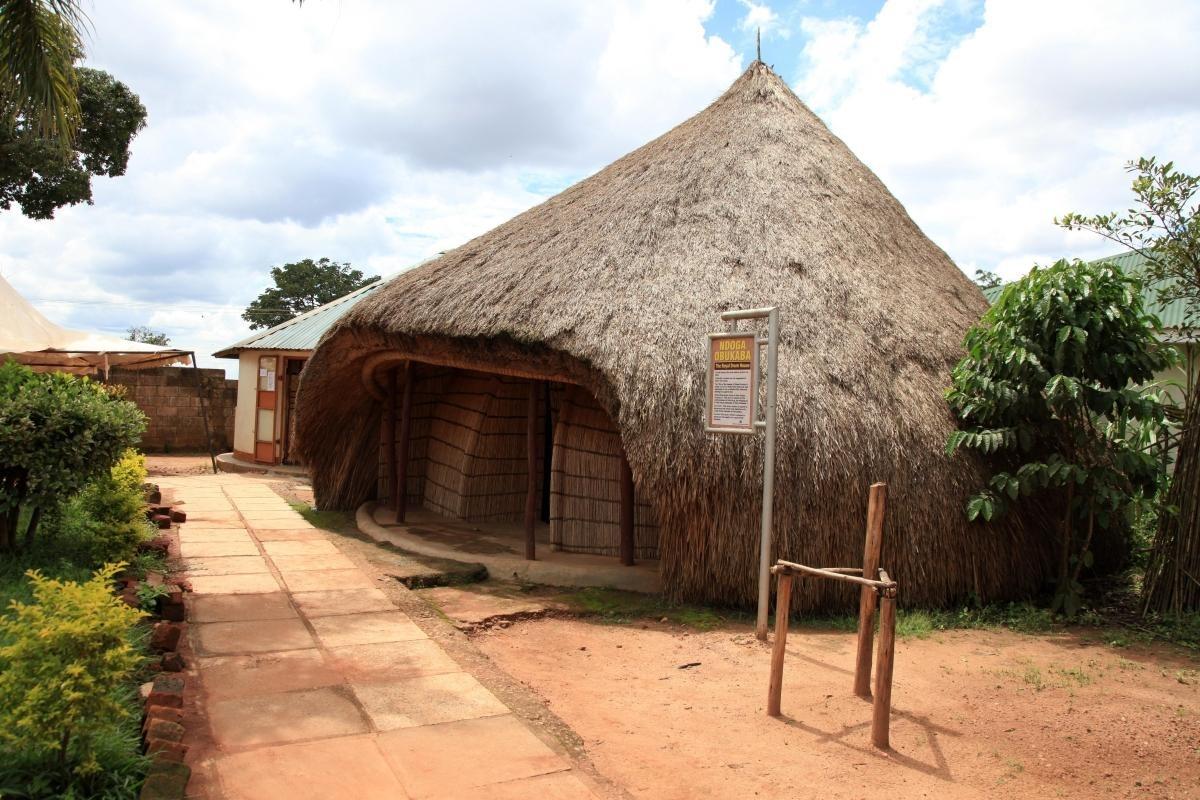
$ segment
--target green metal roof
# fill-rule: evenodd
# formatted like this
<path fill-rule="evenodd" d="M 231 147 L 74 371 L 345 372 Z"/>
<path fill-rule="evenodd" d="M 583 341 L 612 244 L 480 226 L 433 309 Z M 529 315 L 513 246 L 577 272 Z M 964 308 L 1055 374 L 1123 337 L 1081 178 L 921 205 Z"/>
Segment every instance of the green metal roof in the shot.
<path fill-rule="evenodd" d="M 342 316 L 361 300 L 389 281 L 381 278 L 375 282 L 269 329 L 253 334 L 213 354 L 217 358 L 237 358 L 241 350 L 313 350 L 324 333 Z"/>
<path fill-rule="evenodd" d="M 1146 309 L 1157 316 L 1161 321 L 1164 329 L 1162 338 L 1167 341 L 1180 342 L 1196 341 L 1200 332 L 1197 327 L 1197 319 L 1188 320 L 1187 303 L 1181 299 L 1164 304 L 1158 301 L 1158 289 L 1159 283 L 1146 286 L 1143 294 L 1143 298 Z M 1142 275 L 1146 268 L 1148 260 L 1140 254 L 1133 251 L 1099 259 L 1092 263 L 1107 263 L 1115 265 L 1128 274 L 1135 275 Z M 990 302 L 995 302 L 1006 285 L 982 289 L 985 298 Z"/>

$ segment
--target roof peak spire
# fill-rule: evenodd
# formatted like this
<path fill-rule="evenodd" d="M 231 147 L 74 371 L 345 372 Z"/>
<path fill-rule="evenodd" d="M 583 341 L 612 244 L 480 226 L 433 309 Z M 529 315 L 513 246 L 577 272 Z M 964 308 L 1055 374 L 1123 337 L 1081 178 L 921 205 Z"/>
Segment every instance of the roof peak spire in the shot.
<path fill-rule="evenodd" d="M 761 26 L 756 31 L 756 61 L 762 63 L 761 54 Z"/>

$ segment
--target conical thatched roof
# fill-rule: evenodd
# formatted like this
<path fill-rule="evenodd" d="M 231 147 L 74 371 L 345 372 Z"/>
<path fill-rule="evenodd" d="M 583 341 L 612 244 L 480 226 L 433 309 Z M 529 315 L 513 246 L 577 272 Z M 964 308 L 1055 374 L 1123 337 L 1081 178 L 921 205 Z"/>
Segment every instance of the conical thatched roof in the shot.
<path fill-rule="evenodd" d="M 885 480 L 891 489 L 884 559 L 909 602 L 940 603 L 978 592 L 990 600 L 1036 588 L 1046 571 L 1045 535 L 1012 518 L 987 527 L 967 523 L 962 512 L 969 489 L 978 485 L 977 464 L 942 451 L 952 423 L 942 396 L 966 330 L 988 307 L 981 293 L 919 229 L 888 190 L 767 66 L 757 62 L 703 112 L 562 193 L 474 240 L 391 281 L 329 330 L 305 370 L 300 401 L 299 441 L 321 504 L 351 507 L 373 493 L 380 403 L 361 389 L 364 363 L 372 354 L 391 349 L 436 362 L 569 377 L 589 389 L 619 425 L 641 497 L 651 497 L 658 512 L 663 583 L 674 596 L 747 603 L 754 599 L 762 450 L 761 439 L 703 433 L 705 332 L 719 329 L 722 310 L 778 305 L 781 315 L 776 512 L 777 556 L 815 565 L 843 566 L 861 563 L 867 486 Z M 847 593 L 812 583 L 801 591 L 803 605 L 819 604 Z"/>

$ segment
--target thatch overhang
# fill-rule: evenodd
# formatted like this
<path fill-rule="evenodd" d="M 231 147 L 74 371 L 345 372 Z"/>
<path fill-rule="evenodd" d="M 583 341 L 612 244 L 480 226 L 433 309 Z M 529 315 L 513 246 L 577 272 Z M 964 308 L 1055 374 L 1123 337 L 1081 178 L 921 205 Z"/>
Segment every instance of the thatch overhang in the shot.
<path fill-rule="evenodd" d="M 807 564 L 852 565 L 861 560 L 867 487 L 873 480 L 890 483 L 884 562 L 902 584 L 906 602 L 943 604 L 975 593 L 990 600 L 1021 595 L 1040 587 L 1050 561 L 1046 531 L 1015 516 L 985 526 L 965 521 L 963 505 L 982 474 L 978 462 L 943 454 L 952 421 L 942 397 L 965 332 L 988 307 L 979 289 L 923 234 L 888 190 L 767 66 L 756 62 L 711 106 L 674 129 L 544 203 L 435 260 L 400 275 L 345 316 L 326 334 L 303 373 L 298 438 L 321 506 L 349 508 L 370 497 L 375 485 L 380 408 L 374 373 L 402 358 L 579 384 L 590 391 L 618 425 L 641 497 L 650 499 L 659 515 L 662 582 L 674 596 L 746 604 L 754 599 L 762 452 L 761 439 L 703 433 L 705 332 L 721 329 L 717 316 L 724 310 L 777 305 L 781 313 L 776 511 L 777 556 Z M 847 592 L 813 584 L 800 593 L 800 605 L 824 606 Z"/>

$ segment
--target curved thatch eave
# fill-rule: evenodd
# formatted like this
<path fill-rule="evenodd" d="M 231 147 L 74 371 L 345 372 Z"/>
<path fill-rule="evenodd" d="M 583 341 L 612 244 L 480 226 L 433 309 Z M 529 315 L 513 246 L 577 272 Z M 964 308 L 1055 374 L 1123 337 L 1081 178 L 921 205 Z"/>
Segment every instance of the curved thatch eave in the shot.
<path fill-rule="evenodd" d="M 349 505 L 369 495 L 375 470 L 372 446 L 378 439 L 378 402 L 356 387 L 364 359 L 381 350 L 511 366 L 554 366 L 591 390 L 620 427 L 640 494 L 652 498 L 660 518 L 663 582 L 678 596 L 748 603 L 753 596 L 762 443 L 756 439 L 706 435 L 702 432 L 704 333 L 717 327 L 721 310 L 777 304 L 781 312 L 777 519 L 778 555 L 812 564 L 845 565 L 860 560 L 866 486 L 880 479 L 892 487 L 886 560 L 912 600 L 938 604 L 976 591 L 986 597 L 1012 596 L 1038 587 L 1048 561 L 1044 538 L 1015 517 L 987 527 L 966 524 L 962 504 L 980 476 L 977 462 L 947 459 L 942 448 L 953 423 L 941 397 L 965 331 L 988 307 L 980 292 L 920 230 L 875 176 L 763 64 L 755 64 L 708 109 L 600 172 L 460 248 L 394 279 L 329 330 L 308 365 L 301 388 L 299 437 L 321 503 Z M 817 587 L 804 601 L 813 605 L 841 592 Z"/>

